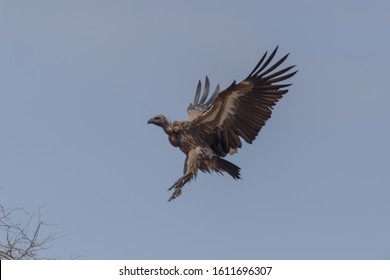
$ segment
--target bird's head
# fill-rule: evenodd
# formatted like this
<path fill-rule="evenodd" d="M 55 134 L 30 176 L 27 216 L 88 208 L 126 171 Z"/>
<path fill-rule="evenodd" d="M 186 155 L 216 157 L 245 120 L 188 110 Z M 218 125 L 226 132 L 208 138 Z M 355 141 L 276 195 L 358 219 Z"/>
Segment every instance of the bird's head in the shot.
<path fill-rule="evenodd" d="M 168 120 L 165 116 L 160 114 L 148 120 L 147 124 L 153 124 L 159 126 L 163 128 L 167 127 L 169 125 L 169 121 Z"/>

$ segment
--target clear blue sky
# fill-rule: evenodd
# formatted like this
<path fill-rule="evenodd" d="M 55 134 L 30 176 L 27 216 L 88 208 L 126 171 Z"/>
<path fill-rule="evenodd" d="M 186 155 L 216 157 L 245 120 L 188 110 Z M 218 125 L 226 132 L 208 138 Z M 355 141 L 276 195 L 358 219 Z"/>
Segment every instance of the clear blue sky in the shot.
<path fill-rule="evenodd" d="M 91 259 L 390 259 L 390 106 L 389 78 L 390 74 L 389 1 L 191 1 L 79 1 L 0 1 L 0 204 L 11 207 L 22 207 L 31 212 L 44 205 L 41 211 L 46 222 L 54 225 L 44 232 L 57 232 L 66 236 L 54 242 L 52 248 L 42 253 L 44 257 L 66 259 L 74 257 Z M 174 120 L 187 119 L 186 108 L 192 100 L 198 80 L 208 74 L 213 88 L 218 83 L 225 89 L 234 79 L 238 81 L 247 76 L 264 52 L 273 48 L 280 45 L 279 57 L 290 51 L 287 64 L 297 64 L 299 72 L 288 95 L 277 104 L 273 115 L 252 145 L 246 145 L 230 160 L 241 167 L 243 180 L 235 181 L 227 176 L 199 174 L 196 180 L 185 187 L 183 196 L 168 204 L 167 188 L 182 174 L 184 155 L 169 144 L 166 136 L 159 128 L 145 124 L 150 117 L 162 113 Z"/>

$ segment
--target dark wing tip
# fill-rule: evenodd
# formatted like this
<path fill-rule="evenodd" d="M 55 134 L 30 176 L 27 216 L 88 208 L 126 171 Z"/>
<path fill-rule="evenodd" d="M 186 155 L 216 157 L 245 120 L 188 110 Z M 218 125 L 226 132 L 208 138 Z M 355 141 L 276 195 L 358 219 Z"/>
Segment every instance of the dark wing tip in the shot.
<path fill-rule="evenodd" d="M 278 50 L 279 46 L 280 45 L 277 45 L 270 55 L 267 57 L 268 51 L 266 51 L 260 60 L 255 67 L 251 72 L 245 79 L 246 80 L 259 77 L 260 76 L 265 76 L 265 75 L 270 73 L 278 67 L 287 59 L 290 54 L 289 52 L 285 55 L 275 63 L 266 70 L 265 69 L 271 62 L 275 56 Z M 291 69 L 297 65 L 292 65 L 294 66 L 289 67 L 289 69 Z"/>
<path fill-rule="evenodd" d="M 196 91 L 194 98 L 194 104 L 197 104 L 199 101 L 201 89 L 201 82 L 199 79 Z"/>
<path fill-rule="evenodd" d="M 206 100 L 208 96 L 210 87 L 210 84 L 208 76 L 206 76 L 205 81 L 205 85 L 202 96 L 199 102 L 202 106 Z"/>
<path fill-rule="evenodd" d="M 210 89 L 210 81 L 207 75 L 206 75 L 205 79 L 205 83 L 202 94 L 202 84 L 200 80 L 199 81 L 197 86 L 196 93 L 194 99 L 194 103 L 190 104 L 189 108 L 200 107 L 198 108 L 203 107 L 203 110 L 204 109 L 212 103 L 220 93 L 220 87 L 221 86 L 217 85 L 212 95 L 210 96 L 209 97 Z"/>

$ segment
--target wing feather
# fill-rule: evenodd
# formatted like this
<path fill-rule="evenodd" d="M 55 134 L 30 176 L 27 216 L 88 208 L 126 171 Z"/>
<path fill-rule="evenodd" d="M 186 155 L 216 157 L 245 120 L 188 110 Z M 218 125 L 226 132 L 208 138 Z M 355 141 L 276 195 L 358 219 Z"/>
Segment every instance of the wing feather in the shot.
<path fill-rule="evenodd" d="M 202 104 L 205 102 L 208 96 L 210 87 L 210 83 L 208 78 L 206 75 L 205 86 L 202 97 L 199 103 Z"/>
<path fill-rule="evenodd" d="M 267 51 L 262 57 L 259 62 L 251 72 L 246 79 L 238 84 L 234 82 L 225 90 L 217 94 L 215 98 L 202 113 L 188 123 L 188 128 L 199 136 L 210 145 L 214 152 L 220 156 L 225 156 L 231 151 L 242 147 L 241 138 L 249 144 L 256 138 L 259 132 L 266 122 L 271 117 L 273 106 L 286 94 L 291 83 L 280 84 L 279 82 L 285 81 L 295 75 L 297 71 L 290 72 L 296 65 L 287 67 L 277 71 L 278 67 L 286 61 L 288 54 L 284 56 L 275 63 L 271 64 L 277 52 L 278 48 L 277 46 L 274 51 L 267 57 Z M 200 100 L 205 101 L 207 96 Z"/>
<path fill-rule="evenodd" d="M 194 102 L 189 105 L 187 109 L 187 112 L 189 116 L 189 121 L 193 120 L 204 112 L 217 97 L 220 91 L 220 88 L 218 84 L 214 92 L 211 97 L 207 100 L 209 94 L 210 88 L 210 84 L 209 79 L 206 75 L 205 82 L 205 87 L 204 87 L 202 95 L 201 94 L 201 81 L 199 81 L 197 87 L 194 99 Z"/>

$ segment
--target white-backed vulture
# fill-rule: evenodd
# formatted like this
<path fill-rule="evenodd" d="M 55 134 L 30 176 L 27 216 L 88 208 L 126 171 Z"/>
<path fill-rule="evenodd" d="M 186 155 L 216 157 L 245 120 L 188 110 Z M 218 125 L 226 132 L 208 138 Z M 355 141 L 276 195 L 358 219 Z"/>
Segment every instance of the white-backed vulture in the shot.
<path fill-rule="evenodd" d="M 235 179 L 240 179 L 240 168 L 234 164 L 224 159 L 225 155 L 235 153 L 242 145 L 241 140 L 251 144 L 271 115 L 273 107 L 288 91 L 287 87 L 292 84 L 280 83 L 295 75 L 297 71 L 291 72 L 295 65 L 277 71 L 280 65 L 287 59 L 288 54 L 273 64 L 271 63 L 277 51 L 278 47 L 267 57 L 267 51 L 263 56 L 250 74 L 240 83 L 233 82 L 228 88 L 220 92 L 218 85 L 211 97 L 207 99 L 210 86 L 209 80 L 206 76 L 205 87 L 201 95 L 201 82 L 199 81 L 194 100 L 187 109 L 189 117 L 189 121 L 177 121 L 171 122 L 163 115 L 157 115 L 149 120 L 147 124 L 154 124 L 161 127 L 168 136 L 170 142 L 174 147 L 178 147 L 186 156 L 184 168 L 184 175 L 177 180 L 169 190 L 174 190 L 169 201 L 181 195 L 183 186 L 197 175 L 198 170 L 209 173 L 213 171 L 219 173 L 226 172 Z"/>

